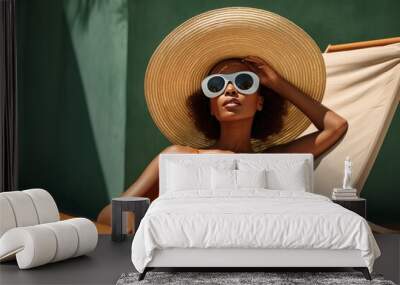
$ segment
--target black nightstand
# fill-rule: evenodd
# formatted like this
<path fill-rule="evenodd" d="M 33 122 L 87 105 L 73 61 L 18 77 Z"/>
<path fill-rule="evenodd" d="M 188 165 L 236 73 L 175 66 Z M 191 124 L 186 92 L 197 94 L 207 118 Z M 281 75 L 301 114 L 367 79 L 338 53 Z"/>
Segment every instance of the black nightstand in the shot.
<path fill-rule="evenodd" d="M 112 241 L 123 241 L 126 237 L 126 216 L 124 212 L 133 212 L 135 215 L 135 231 L 138 229 L 140 222 L 144 216 L 150 204 L 150 199 L 143 197 L 118 197 L 118 198 L 112 198 Z"/>
<path fill-rule="evenodd" d="M 333 202 L 338 204 L 358 214 L 364 218 L 366 219 L 366 199 L 362 198 L 358 198 L 354 200 L 346 200 L 332 199 Z"/>

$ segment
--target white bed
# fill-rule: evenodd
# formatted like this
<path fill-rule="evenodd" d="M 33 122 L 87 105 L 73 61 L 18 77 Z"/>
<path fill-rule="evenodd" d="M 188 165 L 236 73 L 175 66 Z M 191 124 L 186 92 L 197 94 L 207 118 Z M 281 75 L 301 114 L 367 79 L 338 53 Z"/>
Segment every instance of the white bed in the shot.
<path fill-rule="evenodd" d="M 313 155 L 303 154 L 160 154 L 159 169 L 160 196 L 154 200 L 140 224 L 132 243 L 132 262 L 143 278 L 146 272 L 155 267 L 342 267 L 353 267 L 362 271 L 368 280 L 372 271 L 374 260 L 381 254 L 366 220 L 360 216 L 334 203 L 327 197 L 313 193 Z M 232 169 L 237 169 L 234 178 L 234 187 L 229 184 L 229 174 L 234 173 Z M 260 176 L 267 181 L 266 185 L 262 187 Z M 269 171 L 266 177 L 261 170 L 265 169 Z"/>

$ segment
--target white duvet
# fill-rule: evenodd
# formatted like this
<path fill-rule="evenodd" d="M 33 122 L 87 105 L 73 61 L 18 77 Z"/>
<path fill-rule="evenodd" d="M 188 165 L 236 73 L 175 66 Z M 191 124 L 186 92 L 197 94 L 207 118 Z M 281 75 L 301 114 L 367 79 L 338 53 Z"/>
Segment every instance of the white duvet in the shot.
<path fill-rule="evenodd" d="M 142 272 L 148 263 L 152 260 L 154 249 L 175 248 L 306 248 L 329 249 L 358 249 L 370 272 L 372 271 L 374 260 L 380 256 L 380 252 L 367 221 L 360 216 L 334 203 L 325 196 L 301 191 L 285 191 L 261 189 L 242 189 L 238 191 L 219 191 L 215 193 L 192 191 L 183 191 L 166 193 L 153 201 L 146 214 L 142 220 L 133 240 L 131 257 L 133 264 L 138 271 Z"/>

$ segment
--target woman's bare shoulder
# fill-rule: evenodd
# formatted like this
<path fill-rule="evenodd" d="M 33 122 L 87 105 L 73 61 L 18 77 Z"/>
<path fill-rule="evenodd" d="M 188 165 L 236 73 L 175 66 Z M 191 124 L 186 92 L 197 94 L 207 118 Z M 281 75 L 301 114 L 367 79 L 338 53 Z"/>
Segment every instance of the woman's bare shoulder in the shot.
<path fill-rule="evenodd" d="M 171 145 L 165 148 L 161 153 L 183 153 L 194 154 L 198 153 L 198 150 L 194 148 L 187 146 L 182 145 L 178 145 L 174 144 L 175 145 Z"/>
<path fill-rule="evenodd" d="M 196 154 L 200 154 L 219 153 L 234 153 L 234 152 L 227 150 L 223 150 L 210 147 L 208 147 L 201 149 L 194 148 L 189 146 L 177 145 L 172 145 L 167 147 L 160 153 L 181 153 Z"/>

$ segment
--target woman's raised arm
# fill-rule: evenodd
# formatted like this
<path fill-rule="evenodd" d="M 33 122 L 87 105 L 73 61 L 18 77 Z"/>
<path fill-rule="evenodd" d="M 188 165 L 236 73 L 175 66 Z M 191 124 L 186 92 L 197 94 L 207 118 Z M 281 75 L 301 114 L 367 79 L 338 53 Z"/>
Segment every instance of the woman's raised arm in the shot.
<path fill-rule="evenodd" d="M 312 153 L 315 159 L 316 158 L 326 151 L 340 139 L 347 132 L 348 126 L 348 121 L 319 102 L 306 95 L 293 85 L 283 79 L 281 79 L 274 89 L 277 92 L 282 96 L 290 101 L 306 115 L 318 129 L 318 131 L 311 133 L 290 142 L 272 147 L 267 150 L 267 152 L 300 153 Z"/>
<path fill-rule="evenodd" d="M 319 102 L 308 96 L 296 87 L 279 75 L 269 64 L 259 57 L 249 56 L 242 60 L 255 72 L 260 76 L 261 83 L 277 92 L 281 96 L 288 100 L 306 115 L 318 129 L 318 131 L 311 133 L 287 143 L 274 146 L 267 149 L 266 152 L 293 153 L 312 153 L 315 159 L 327 150 L 339 140 L 347 132 L 348 126 L 348 121 L 332 110 L 329 109 Z"/>

